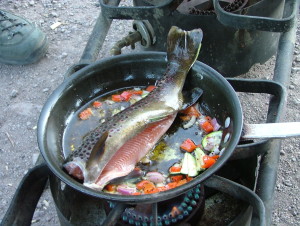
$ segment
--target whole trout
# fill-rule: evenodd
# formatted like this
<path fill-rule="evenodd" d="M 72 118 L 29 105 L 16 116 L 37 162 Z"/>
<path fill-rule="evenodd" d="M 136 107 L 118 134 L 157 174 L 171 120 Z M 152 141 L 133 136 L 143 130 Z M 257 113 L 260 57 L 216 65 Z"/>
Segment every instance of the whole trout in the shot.
<path fill-rule="evenodd" d="M 167 42 L 167 68 L 163 78 L 157 83 L 157 87 L 144 98 L 122 111 L 112 117 L 85 136 L 81 146 L 72 153 L 66 160 L 64 167 L 72 176 L 84 180 L 84 185 L 101 191 L 105 185 L 112 179 L 126 175 L 134 169 L 136 163 L 142 159 L 155 145 L 164 134 L 173 122 L 178 111 L 182 109 L 183 103 L 182 89 L 188 72 L 196 60 L 200 50 L 203 35 L 201 29 L 197 29 L 190 31 L 185 31 L 177 27 L 173 26 L 168 33 Z"/>

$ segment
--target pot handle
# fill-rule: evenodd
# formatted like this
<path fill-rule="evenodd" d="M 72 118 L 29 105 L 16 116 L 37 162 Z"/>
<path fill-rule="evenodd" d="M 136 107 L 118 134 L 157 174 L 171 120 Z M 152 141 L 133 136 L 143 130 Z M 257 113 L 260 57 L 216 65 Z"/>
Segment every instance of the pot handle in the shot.
<path fill-rule="evenodd" d="M 5 214 L 2 220 L 1 225 L 5 226 L 18 225 L 31 225 L 31 221 L 37 204 L 42 194 L 47 182 L 50 171 L 46 164 L 42 162 L 42 164 L 36 166 L 29 170 L 23 178 L 18 187 Z"/>
<path fill-rule="evenodd" d="M 248 188 L 232 181 L 219 176 L 213 175 L 208 179 L 204 181 L 204 185 L 206 186 L 227 194 L 234 197 L 235 198 L 242 200 L 249 203 L 253 207 L 253 211 L 259 216 L 259 224 L 260 226 L 264 226 L 266 225 L 265 216 L 265 209 L 263 201 L 261 200 L 257 194 Z"/>
<path fill-rule="evenodd" d="M 224 10 L 220 5 L 218 0 L 213 0 L 214 8 L 218 19 L 223 25 L 231 27 L 238 29 L 242 29 L 257 30 L 273 32 L 285 32 L 291 29 L 295 21 L 295 18 L 297 14 L 297 9 L 298 1 L 292 0 L 285 0 L 285 10 L 288 9 L 289 15 L 281 19 L 269 18 L 268 17 L 250 16 L 243 15 L 231 13 Z"/>
<path fill-rule="evenodd" d="M 277 138 L 281 138 L 296 137 L 300 136 L 300 122 L 285 122 L 283 123 L 275 123 L 253 124 L 244 124 L 241 139 L 258 139 Z"/>

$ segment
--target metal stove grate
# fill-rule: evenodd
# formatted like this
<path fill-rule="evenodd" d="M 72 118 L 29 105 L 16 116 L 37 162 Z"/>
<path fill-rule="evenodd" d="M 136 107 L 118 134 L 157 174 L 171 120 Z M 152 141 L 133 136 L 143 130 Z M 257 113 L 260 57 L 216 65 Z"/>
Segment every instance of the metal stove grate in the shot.
<path fill-rule="evenodd" d="M 280 144 L 280 140 L 264 140 L 259 142 L 254 142 L 238 145 L 236 152 L 232 157 L 231 165 L 227 167 L 230 169 L 233 166 L 240 171 L 244 171 L 243 174 L 252 179 L 245 184 L 242 181 L 232 182 L 238 178 L 223 179 L 218 176 L 213 176 L 214 180 L 209 180 L 204 183 L 208 191 L 206 195 L 207 200 L 215 195 L 215 189 L 225 193 L 235 194 L 234 198 L 240 199 L 249 203 L 259 209 L 259 213 L 250 213 L 251 225 L 270 224 L 273 195 L 276 179 L 279 158 Z M 296 14 L 298 7 L 298 1 L 286 0 L 284 14 L 282 21 L 267 18 L 268 24 L 260 23 L 260 18 L 255 18 L 253 23 L 241 19 L 240 15 L 236 15 L 235 21 L 229 20 L 236 29 L 256 29 L 281 32 L 280 35 L 273 80 L 272 81 L 260 80 L 227 78 L 236 91 L 241 92 L 264 93 L 271 94 L 268 111 L 267 122 L 278 122 L 282 119 L 285 109 L 287 93 L 286 87 L 289 82 L 294 44 L 294 39 L 296 27 Z M 70 75 L 79 70 L 88 64 L 96 60 L 110 26 L 113 19 L 145 19 L 152 18 L 154 14 L 161 13 L 165 14 L 170 12 L 170 6 L 172 7 L 172 1 L 167 1 L 170 5 L 162 5 L 161 8 L 153 7 L 148 7 L 147 11 L 144 10 L 145 7 L 135 7 L 129 8 L 117 7 L 121 1 L 118 0 L 104 1 L 100 0 L 102 10 L 79 63 L 71 67 L 66 74 Z M 5 216 L 2 222 L 3 225 L 11 225 L 21 223 L 26 224 L 30 224 L 34 209 L 41 193 L 47 181 L 49 171 L 46 165 L 42 163 L 28 172 L 21 183 Z M 70 209 L 66 209 L 62 210 L 61 206 L 67 206 L 62 202 L 74 202 L 74 199 L 90 200 L 90 197 L 80 195 L 75 198 L 76 193 L 68 187 L 62 188 L 58 178 L 50 174 L 50 182 L 57 185 L 52 188 L 53 197 L 56 203 L 59 217 L 61 221 L 62 225 L 70 225 Z M 107 216 L 103 211 L 105 205 L 101 202 L 96 204 L 97 217 L 99 218 L 94 220 L 97 224 L 108 225 L 114 225 L 119 219 L 122 214 L 127 205 L 122 203 L 114 204 L 114 207 Z M 157 202 L 152 205 L 152 225 L 160 225 L 159 216 L 157 209 Z M 225 11 L 217 15 L 222 22 L 228 23 L 228 15 Z M 245 219 L 240 213 L 233 223 L 239 226 L 241 222 L 245 222 Z M 249 198 L 249 194 L 254 189 L 260 200 Z M 25 197 L 28 196 L 28 190 L 32 191 L 31 197 L 28 201 L 24 201 Z M 252 162 L 251 167 L 243 167 L 245 161 Z M 262 200 L 266 210 L 259 208 Z M 259 165 L 259 175 L 255 178 L 255 173 Z M 84 207 L 82 212 L 86 213 L 90 210 Z M 260 214 L 265 219 L 258 219 L 257 214 Z M 61 199 L 62 191 L 67 193 Z M 77 223 L 85 220 L 77 218 Z M 260 163 L 257 165 L 258 156 L 260 156 Z M 37 190 L 32 189 L 32 186 L 36 186 Z M 137 224 L 136 222 L 130 222 L 127 218 L 127 222 Z M 246 187 L 251 188 L 244 192 Z M 235 185 L 234 188 L 228 185 Z M 243 214 L 249 212 L 245 210 Z M 168 225 L 168 221 L 163 224 Z M 218 1 L 214 0 L 214 4 Z M 93 204 L 96 200 L 92 200 Z"/>

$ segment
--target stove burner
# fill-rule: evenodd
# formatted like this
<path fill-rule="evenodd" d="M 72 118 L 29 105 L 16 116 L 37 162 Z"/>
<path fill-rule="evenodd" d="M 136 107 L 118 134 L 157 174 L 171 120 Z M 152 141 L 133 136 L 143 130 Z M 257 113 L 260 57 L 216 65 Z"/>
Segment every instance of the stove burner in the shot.
<path fill-rule="evenodd" d="M 176 224 L 188 221 L 192 219 L 197 211 L 197 219 L 201 217 L 203 213 L 204 205 L 204 189 L 202 185 L 198 185 L 186 193 L 170 200 L 159 202 L 157 208 L 157 217 L 158 225 L 169 225 Z M 121 225 L 127 224 L 128 225 L 141 225 L 146 226 L 151 224 L 153 220 L 152 208 L 152 204 L 141 204 L 134 207 L 126 208 L 121 216 L 122 220 L 118 223 Z M 116 204 L 112 202 L 109 202 L 109 208 L 112 209 L 116 207 Z M 198 212 L 200 208 L 200 213 Z"/>
<path fill-rule="evenodd" d="M 222 7 L 225 11 L 229 12 L 233 12 L 239 10 L 241 10 L 248 2 L 248 0 L 235 0 L 231 3 L 227 4 Z M 194 8 L 190 8 L 188 14 L 195 15 L 214 15 L 215 13 L 214 9 L 209 9 L 205 10 L 199 9 L 196 7 L 192 7 Z"/>

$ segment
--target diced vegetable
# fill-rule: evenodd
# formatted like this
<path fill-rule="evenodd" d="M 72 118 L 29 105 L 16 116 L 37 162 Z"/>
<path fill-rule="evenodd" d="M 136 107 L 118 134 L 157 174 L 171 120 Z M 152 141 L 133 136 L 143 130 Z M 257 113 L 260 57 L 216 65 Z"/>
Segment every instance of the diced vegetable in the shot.
<path fill-rule="evenodd" d="M 113 184 L 107 184 L 104 189 L 110 192 L 112 192 L 116 191 L 116 188 L 117 186 Z"/>
<path fill-rule="evenodd" d="M 102 105 L 102 103 L 98 101 L 94 101 L 92 105 L 93 105 L 94 108 L 100 108 Z"/>
<path fill-rule="evenodd" d="M 121 95 L 119 95 L 115 94 L 117 95 L 112 95 L 112 101 L 117 102 L 122 102 L 122 98 Z"/>
<path fill-rule="evenodd" d="M 150 92 L 154 90 L 156 87 L 157 89 L 157 87 L 153 85 L 149 85 L 146 89 L 146 91 Z"/>
<path fill-rule="evenodd" d="M 177 182 L 183 179 L 183 175 L 177 175 L 175 176 L 171 176 L 171 181 L 173 182 Z"/>
<path fill-rule="evenodd" d="M 205 170 L 204 169 L 203 167 L 202 169 L 202 165 L 204 165 L 203 158 L 205 155 L 205 154 L 200 148 L 196 148 L 194 152 L 195 154 L 196 161 L 196 165 L 198 172 L 201 171 Z"/>
<path fill-rule="evenodd" d="M 199 117 L 201 114 L 195 105 L 193 105 L 191 106 L 186 109 L 182 111 L 181 112 L 181 113 L 189 116 L 192 117 L 192 116 Z"/>
<path fill-rule="evenodd" d="M 161 183 L 165 181 L 165 178 L 161 173 L 157 172 L 148 172 L 145 176 L 147 180 L 148 180 L 155 183 Z"/>
<path fill-rule="evenodd" d="M 151 193 L 155 188 L 155 186 L 151 181 L 147 180 L 144 180 L 136 184 L 136 188 L 139 190 L 143 190 L 144 193 L 147 194 Z"/>
<path fill-rule="evenodd" d="M 213 132 L 214 131 L 214 127 L 212 125 L 209 121 L 207 121 L 203 122 L 202 124 L 200 124 L 202 129 L 207 133 Z"/>
<path fill-rule="evenodd" d="M 126 185 L 119 185 L 117 186 L 117 190 L 120 194 L 127 195 L 131 195 L 136 192 L 137 192 L 136 189 L 137 188 L 130 187 Z"/>
<path fill-rule="evenodd" d="M 189 123 L 188 121 L 185 125 L 183 125 L 184 130 L 185 129 L 192 127 L 195 123 L 196 121 L 196 116 L 192 116 L 190 120 L 189 119 Z"/>
<path fill-rule="evenodd" d="M 202 145 L 205 150 L 210 151 L 214 149 L 214 148 L 219 146 L 221 142 L 222 136 L 223 131 L 216 131 L 211 133 L 210 133 L 204 137 L 202 141 Z"/>
<path fill-rule="evenodd" d="M 184 157 L 182 161 L 182 167 L 180 173 L 184 174 L 188 174 L 189 170 L 188 161 L 188 157 L 186 156 L 190 153 L 185 153 Z"/>
<path fill-rule="evenodd" d="M 196 160 L 193 155 L 189 153 L 185 153 L 183 160 L 183 162 L 181 172 L 182 174 L 186 174 L 191 177 L 194 177 L 198 175 L 197 167 L 196 164 Z"/>
<path fill-rule="evenodd" d="M 216 118 L 213 118 L 211 121 L 211 123 L 214 129 L 214 131 L 218 131 L 220 129 L 221 125 L 218 123 Z"/>
<path fill-rule="evenodd" d="M 85 120 L 89 118 L 93 113 L 92 114 L 92 109 L 90 108 L 88 108 L 84 110 L 80 113 L 79 114 L 79 118 L 83 120 Z"/>
<path fill-rule="evenodd" d="M 179 174 L 182 168 L 180 164 L 177 163 L 175 164 L 171 167 L 170 166 L 169 173 L 173 175 L 174 174 Z"/>
<path fill-rule="evenodd" d="M 133 94 L 131 92 L 125 91 L 120 94 L 120 95 L 122 99 L 122 101 L 129 101 L 131 97 Z"/>
<path fill-rule="evenodd" d="M 171 182 L 167 184 L 166 187 L 167 190 L 172 189 L 177 187 L 177 182 Z"/>
<path fill-rule="evenodd" d="M 142 95 L 143 94 L 143 90 L 127 90 L 127 92 L 129 92 L 134 95 Z"/>
<path fill-rule="evenodd" d="M 203 159 L 204 165 L 200 166 L 205 169 L 211 167 L 214 163 L 215 165 L 216 159 L 207 155 L 206 155 L 202 157 L 204 158 Z"/>
<path fill-rule="evenodd" d="M 185 140 L 180 146 L 180 148 L 188 152 L 191 152 L 195 150 L 197 146 L 195 144 L 192 140 L 188 138 L 188 139 Z"/>
<path fill-rule="evenodd" d="M 187 181 L 186 179 L 181 179 L 183 180 L 178 181 L 177 186 L 180 186 L 188 182 Z"/>

